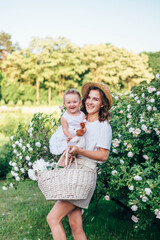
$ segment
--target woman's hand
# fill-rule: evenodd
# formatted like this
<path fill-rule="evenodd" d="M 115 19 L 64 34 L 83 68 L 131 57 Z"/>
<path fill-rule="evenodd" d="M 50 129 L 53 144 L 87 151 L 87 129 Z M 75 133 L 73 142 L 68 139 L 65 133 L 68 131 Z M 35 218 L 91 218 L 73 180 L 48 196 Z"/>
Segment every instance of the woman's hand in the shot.
<path fill-rule="evenodd" d="M 70 151 L 69 149 L 69 154 L 71 154 L 71 156 L 74 156 L 78 154 L 79 152 L 79 147 L 78 147 L 74 145 L 69 145 Z"/>

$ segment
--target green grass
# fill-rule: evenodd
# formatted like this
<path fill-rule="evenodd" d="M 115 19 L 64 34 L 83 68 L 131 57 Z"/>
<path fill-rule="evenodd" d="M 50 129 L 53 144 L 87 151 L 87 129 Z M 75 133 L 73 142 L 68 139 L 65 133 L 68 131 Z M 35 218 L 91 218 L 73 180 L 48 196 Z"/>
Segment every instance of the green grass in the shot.
<path fill-rule="evenodd" d="M 45 200 L 38 187 L 36 182 L 28 180 L 27 181 L 20 183 L 17 190 L 11 189 L 7 191 L 3 191 L 2 187 L 4 183 L 2 180 L 0 183 L 0 220 L 1 224 L 0 237 L 1 240 L 51 240 L 52 238 L 50 229 L 46 221 L 46 217 L 48 213 L 53 206 L 54 202 L 50 202 Z M 133 224 L 130 219 L 130 215 L 123 210 L 112 201 L 108 202 L 103 199 L 95 210 L 94 204 L 90 204 L 88 211 L 85 210 L 83 217 L 84 229 L 86 233 L 88 240 L 156 240 L 160 239 L 160 232 L 158 232 L 157 226 L 152 226 L 152 228 L 149 228 L 144 232 L 141 231 L 135 234 L 133 231 Z M 68 223 L 68 219 L 66 217 L 63 221 L 64 226 L 67 236 L 67 240 L 73 240 L 70 228 Z"/>

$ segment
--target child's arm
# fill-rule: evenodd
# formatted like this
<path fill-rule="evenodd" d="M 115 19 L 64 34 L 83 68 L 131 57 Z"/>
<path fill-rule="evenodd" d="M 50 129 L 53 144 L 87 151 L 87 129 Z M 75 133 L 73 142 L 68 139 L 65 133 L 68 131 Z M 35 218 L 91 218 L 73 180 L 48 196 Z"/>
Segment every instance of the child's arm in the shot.
<path fill-rule="evenodd" d="M 67 121 L 63 116 L 61 119 L 61 126 L 62 124 L 63 131 L 67 138 L 73 138 L 72 134 L 70 134 L 70 132 L 68 130 L 68 125 Z"/>

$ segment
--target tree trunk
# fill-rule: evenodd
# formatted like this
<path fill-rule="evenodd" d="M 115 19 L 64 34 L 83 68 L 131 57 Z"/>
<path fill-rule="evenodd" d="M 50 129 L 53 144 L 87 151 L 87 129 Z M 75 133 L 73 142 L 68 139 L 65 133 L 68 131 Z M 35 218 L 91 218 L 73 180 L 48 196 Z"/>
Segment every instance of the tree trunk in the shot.
<path fill-rule="evenodd" d="M 48 92 L 48 102 L 50 106 L 51 103 L 51 87 L 49 87 Z"/>
<path fill-rule="evenodd" d="M 38 79 L 36 79 L 36 92 L 37 100 L 37 104 L 39 104 L 39 88 L 40 84 Z"/>

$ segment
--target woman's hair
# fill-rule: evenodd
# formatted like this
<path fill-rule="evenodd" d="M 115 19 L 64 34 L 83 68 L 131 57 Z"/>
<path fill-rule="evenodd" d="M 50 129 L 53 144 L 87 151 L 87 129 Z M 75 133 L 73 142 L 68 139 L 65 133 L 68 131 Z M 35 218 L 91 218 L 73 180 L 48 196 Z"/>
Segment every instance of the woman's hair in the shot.
<path fill-rule="evenodd" d="M 86 115 L 87 117 L 87 113 L 85 105 L 86 99 L 87 99 L 89 94 L 91 90 L 98 90 L 100 94 L 103 106 L 103 107 L 100 108 L 99 113 L 99 121 L 101 122 L 106 120 L 110 120 L 109 119 L 111 115 L 109 111 L 109 104 L 108 100 L 105 95 L 103 91 L 97 87 L 92 86 L 88 88 L 82 100 L 82 105 L 81 109 Z"/>
<path fill-rule="evenodd" d="M 66 95 L 71 94 L 77 94 L 81 102 L 81 96 L 78 90 L 74 89 L 75 88 L 71 88 L 67 90 L 66 90 L 63 97 L 63 102 L 65 102 L 65 99 Z"/>

